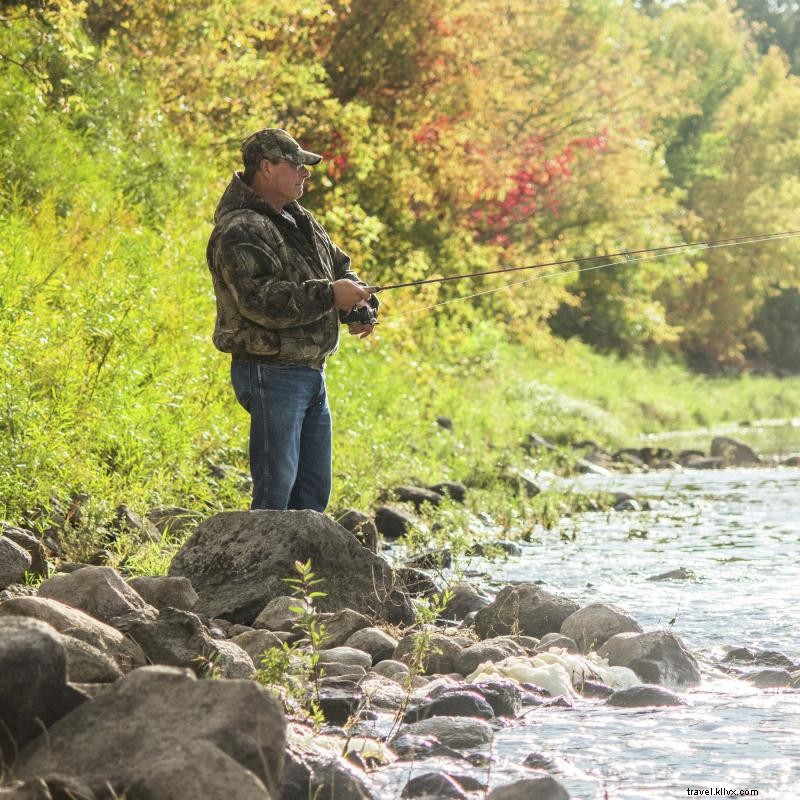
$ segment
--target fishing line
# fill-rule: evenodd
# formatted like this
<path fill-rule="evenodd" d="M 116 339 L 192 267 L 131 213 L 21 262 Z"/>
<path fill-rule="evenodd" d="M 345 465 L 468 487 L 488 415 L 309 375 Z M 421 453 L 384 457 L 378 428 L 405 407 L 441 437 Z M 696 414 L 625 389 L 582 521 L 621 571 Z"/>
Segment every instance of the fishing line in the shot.
<path fill-rule="evenodd" d="M 441 307 L 453 303 L 528 284 L 535 281 L 556 277 L 573 275 L 606 268 L 656 259 L 669 255 L 681 254 L 689 249 L 700 248 L 700 252 L 707 250 L 771 241 L 777 241 L 799 237 L 800 231 L 777 232 L 777 233 L 726 239 L 714 241 L 687 243 L 615 254 L 570 259 L 542 264 L 507 268 L 477 273 L 431 279 L 375 288 L 378 290 L 411 287 L 429 283 L 435 283 L 493 274 L 562 265 L 598 258 L 624 258 L 597 265 L 547 273 L 530 278 L 443 301 L 438 303 L 384 316 L 384 324 L 405 316 Z M 629 257 L 639 253 L 647 253 L 634 258 Z"/>

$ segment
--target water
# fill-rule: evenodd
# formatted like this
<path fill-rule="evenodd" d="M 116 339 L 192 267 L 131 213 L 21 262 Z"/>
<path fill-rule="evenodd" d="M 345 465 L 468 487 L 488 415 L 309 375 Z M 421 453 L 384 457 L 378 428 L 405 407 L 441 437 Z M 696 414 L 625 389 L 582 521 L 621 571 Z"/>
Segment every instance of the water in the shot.
<path fill-rule="evenodd" d="M 543 581 L 547 589 L 565 594 L 580 603 L 609 602 L 625 608 L 648 630 L 665 628 L 674 617 L 673 630 L 699 659 L 703 675 L 701 687 L 683 694 L 690 706 L 655 710 L 611 708 L 597 701 L 579 700 L 572 709 L 539 709 L 495 735 L 490 783 L 493 788 L 520 777 L 517 765 L 533 750 L 552 757 L 561 765 L 559 777 L 574 798 L 609 798 L 617 800 L 688 797 L 687 789 L 757 789 L 761 798 L 795 798 L 800 795 L 800 690 L 757 690 L 744 681 L 728 677 L 714 667 L 731 645 L 779 650 L 800 663 L 800 534 L 800 469 L 762 468 L 580 477 L 578 488 L 623 491 L 651 500 L 651 510 L 645 512 L 589 513 L 564 522 L 563 532 L 573 541 L 543 530 L 515 559 L 485 565 L 494 591 L 512 581 Z M 408 775 L 431 770 L 436 762 L 425 761 L 411 770 L 408 764 L 387 769 L 381 781 L 389 796 L 397 796 Z M 647 578 L 681 567 L 691 570 L 695 579 L 652 582 Z M 462 764 L 438 765 L 452 772 L 487 779 L 486 770 L 466 770 Z"/>

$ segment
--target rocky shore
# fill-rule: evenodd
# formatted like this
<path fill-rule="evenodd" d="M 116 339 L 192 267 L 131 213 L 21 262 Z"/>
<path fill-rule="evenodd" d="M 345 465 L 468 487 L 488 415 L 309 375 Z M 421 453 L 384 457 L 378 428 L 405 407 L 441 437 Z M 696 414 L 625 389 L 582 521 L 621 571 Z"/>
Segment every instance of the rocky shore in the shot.
<path fill-rule="evenodd" d="M 553 757 L 538 751 L 518 753 L 512 779 L 500 786 L 492 774 L 494 737 L 499 730 L 527 724 L 530 714 L 560 713 L 582 703 L 651 710 L 688 704 L 707 670 L 739 678 L 762 690 L 800 687 L 800 664 L 783 653 L 731 646 L 722 661 L 710 664 L 707 654 L 692 653 L 670 627 L 644 631 L 631 611 L 597 601 L 580 605 L 534 581 L 505 584 L 493 597 L 469 582 L 442 583 L 449 556 L 446 550 L 402 555 L 390 543 L 413 529 L 417 509 L 465 499 L 468 487 L 450 482 L 429 487 L 397 486 L 371 516 L 351 509 L 334 519 L 314 512 L 224 512 L 202 520 L 174 558 L 167 576 L 126 577 L 111 567 L 64 563 L 35 588 L 21 581 L 25 574 L 49 574 L 46 538 L 5 524 L 0 542 L 0 798 L 164 800 L 195 797 L 341 800 L 397 797 L 426 798 L 556 799 L 569 797 Z M 156 529 L 182 512 L 163 508 L 150 519 Z M 311 565 L 318 585 L 302 585 L 297 565 Z M 614 508 L 636 510 L 637 498 L 613 497 Z M 515 542 L 493 542 L 494 549 L 514 558 Z M 605 469 L 597 452 L 586 454 L 587 463 Z M 510 477 L 534 495 L 521 472 Z M 665 573 L 653 579 L 679 580 L 686 576 Z"/>

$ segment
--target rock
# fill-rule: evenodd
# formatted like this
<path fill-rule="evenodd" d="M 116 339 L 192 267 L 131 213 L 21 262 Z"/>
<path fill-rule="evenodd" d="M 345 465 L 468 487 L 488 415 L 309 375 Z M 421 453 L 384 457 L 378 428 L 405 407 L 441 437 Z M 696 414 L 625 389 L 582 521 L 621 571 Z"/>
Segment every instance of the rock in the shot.
<path fill-rule="evenodd" d="M 0 536 L 14 542 L 28 552 L 31 557 L 30 572 L 40 576 L 46 576 L 49 571 L 49 566 L 43 543 L 34 533 L 25 529 L 15 527 L 3 522 L 0 526 Z M 4 587 L 0 579 L 0 588 Z"/>
<path fill-rule="evenodd" d="M 559 772 L 559 767 L 554 759 L 541 752 L 530 752 L 523 761 L 523 766 L 533 769 L 543 770 L 549 772 Z"/>
<path fill-rule="evenodd" d="M 756 687 L 761 689 L 782 688 L 791 686 L 793 682 L 792 674 L 787 669 L 764 669 L 747 676 L 747 680 Z"/>
<path fill-rule="evenodd" d="M 352 509 L 342 513 L 337 519 L 337 523 L 352 534 L 366 547 L 374 553 L 378 553 L 378 530 L 373 520 L 367 515 L 362 512 Z"/>
<path fill-rule="evenodd" d="M 520 713 L 522 706 L 522 691 L 517 684 L 510 681 L 492 680 L 474 684 L 463 684 L 458 687 L 464 690 L 476 692 L 482 696 L 491 707 L 495 715 L 499 717 L 515 717 Z"/>
<path fill-rule="evenodd" d="M 381 505 L 375 509 L 375 522 L 378 532 L 388 539 L 396 539 L 402 537 L 418 526 L 418 521 L 411 515 L 404 511 L 395 507 L 387 505 Z"/>
<path fill-rule="evenodd" d="M 335 648 L 319 650 L 319 658 L 320 662 L 331 663 L 338 663 L 350 666 L 358 666 L 364 668 L 365 670 L 370 668 L 372 664 L 372 658 L 368 653 L 348 646 L 343 646 Z"/>
<path fill-rule="evenodd" d="M 346 646 L 366 652 L 371 656 L 373 665 L 382 660 L 391 658 L 399 641 L 376 626 L 357 630 L 346 642 Z"/>
<path fill-rule="evenodd" d="M 454 672 L 454 662 L 463 649 L 452 641 L 451 637 L 431 631 L 424 634 L 427 638 L 427 643 L 423 648 L 421 670 L 426 674 L 444 674 Z M 400 640 L 394 653 L 393 659 L 411 665 L 414 658 L 414 647 L 423 634 L 415 633 L 406 636 Z"/>
<path fill-rule="evenodd" d="M 493 603 L 476 614 L 476 629 L 481 639 L 516 632 L 540 638 L 547 633 L 559 631 L 564 620 L 571 614 L 578 610 L 578 605 L 568 598 L 553 594 L 532 583 L 522 583 L 516 586 L 508 586 L 501 590 Z"/>
<path fill-rule="evenodd" d="M 685 701 L 673 692 L 659 686 L 644 684 L 616 691 L 607 700 L 608 705 L 620 707 L 671 706 L 680 706 L 687 705 Z"/>
<path fill-rule="evenodd" d="M 411 723 L 439 716 L 472 717 L 486 719 L 492 719 L 495 715 L 493 709 L 482 696 L 474 692 L 454 689 L 407 711 L 402 722 Z"/>
<path fill-rule="evenodd" d="M 614 511 L 619 512 L 638 512 L 642 511 L 642 507 L 636 499 L 628 499 L 616 504 L 613 508 Z"/>
<path fill-rule="evenodd" d="M 138 621 L 143 622 L 155 619 L 157 610 L 143 600 L 133 588 L 128 585 L 115 570 L 109 567 L 98 567 L 88 566 L 64 575 L 56 575 L 42 583 L 38 591 L 38 596 L 57 600 L 67 605 L 81 610 L 105 623 L 124 630 L 130 622 Z"/>
<path fill-rule="evenodd" d="M 0 539 L 0 589 L 4 589 L 14 583 L 22 582 L 26 573 L 31 569 L 32 558 L 29 552 L 21 546 L 4 535 Z"/>
<path fill-rule="evenodd" d="M 413 569 L 432 570 L 440 570 L 449 568 L 452 563 L 452 555 L 450 549 L 441 549 L 430 551 L 417 555 L 405 562 L 405 566 Z"/>
<path fill-rule="evenodd" d="M 794 454 L 784 459 L 780 462 L 780 466 L 789 467 L 800 467 L 800 454 Z"/>
<path fill-rule="evenodd" d="M 255 671 L 254 661 L 245 650 L 232 641 L 225 640 L 221 641 L 217 640 L 214 644 L 214 649 L 209 660 L 220 677 L 228 679 L 250 679 Z"/>
<path fill-rule="evenodd" d="M 450 776 L 440 772 L 426 772 L 410 779 L 404 787 L 401 793 L 401 798 L 450 798 L 457 800 L 467 800 L 467 797 L 458 783 Z"/>
<path fill-rule="evenodd" d="M 603 683 L 596 681 L 584 680 L 574 687 L 586 698 L 603 699 L 610 697 L 614 693 L 614 689 Z"/>
<path fill-rule="evenodd" d="M 12 583 L 4 589 L 0 591 L 0 604 L 11 599 L 21 597 L 30 597 L 35 596 L 36 592 L 35 587 L 23 584 L 16 583 Z"/>
<path fill-rule="evenodd" d="M 158 609 L 169 607 L 189 611 L 193 608 L 197 601 L 198 597 L 189 580 L 182 577 L 155 576 L 153 577 L 137 577 L 128 580 L 128 584 L 148 603 Z"/>
<path fill-rule="evenodd" d="M 464 676 L 471 674 L 484 662 L 490 662 L 495 663 L 511 656 L 523 656 L 527 654 L 524 648 L 509 638 L 501 637 L 495 637 L 475 644 L 462 650 L 456 657 L 453 664 L 455 671 Z"/>
<path fill-rule="evenodd" d="M 114 534 L 126 532 L 131 533 L 142 543 L 152 542 L 158 544 L 161 540 L 161 533 L 158 529 L 149 519 L 142 517 L 134 512 L 126 505 L 119 505 L 116 510 L 114 519 L 109 527 Z"/>
<path fill-rule="evenodd" d="M 356 631 L 373 625 L 372 621 L 365 615 L 348 608 L 344 608 L 339 611 L 331 613 L 323 613 L 318 615 L 319 622 L 324 626 L 324 641 L 325 647 L 331 648 L 344 645 L 347 641 Z"/>
<path fill-rule="evenodd" d="M 596 649 L 617 633 L 631 632 L 639 633 L 643 630 L 636 620 L 622 609 L 615 606 L 601 603 L 593 603 L 578 610 L 565 619 L 561 626 L 561 634 L 574 640 L 582 652 L 586 653 Z"/>
<path fill-rule="evenodd" d="M 466 498 L 467 488 L 463 483 L 448 481 L 444 481 L 428 487 L 429 490 L 438 494 L 449 498 L 458 503 L 464 503 Z"/>
<path fill-rule="evenodd" d="M 534 649 L 535 653 L 546 652 L 552 647 L 563 649 L 571 653 L 577 653 L 582 652 L 574 639 L 559 633 L 550 633 L 544 635 Z"/>
<path fill-rule="evenodd" d="M 48 727 L 85 701 L 85 696 L 67 684 L 67 661 L 61 635 L 48 625 L 35 619 L 8 616 L 0 619 L 0 763 L 10 765 L 14 762 L 17 751 L 40 734 L 43 726 Z M 23 779 L 38 777 L 37 773 L 24 775 L 15 768 L 15 776 Z"/>
<path fill-rule="evenodd" d="M 210 799 L 230 797 L 236 800 L 271 800 L 272 796 L 258 777 L 224 752 L 220 747 L 203 740 L 198 740 L 179 745 L 175 750 L 162 755 L 149 769 L 147 777 L 137 781 L 124 795 L 129 800 L 184 800 L 188 798 L 206 798 Z"/>
<path fill-rule="evenodd" d="M 678 568 L 647 578 L 648 581 L 681 580 L 696 580 L 697 578 L 696 574 L 692 571 L 683 567 Z"/>
<path fill-rule="evenodd" d="M 146 517 L 156 528 L 162 534 L 169 534 L 184 535 L 193 530 L 203 519 L 203 515 L 199 512 L 179 507 L 152 508 L 146 512 Z"/>
<path fill-rule="evenodd" d="M 644 682 L 665 685 L 677 689 L 699 685 L 701 677 L 696 661 L 678 637 L 666 631 L 657 631 L 648 633 L 627 632 L 618 634 L 608 639 L 600 648 L 598 653 L 602 658 L 607 658 L 611 666 L 626 666 L 633 670 Z"/>
<path fill-rule="evenodd" d="M 373 666 L 371 672 L 381 676 L 384 676 L 390 679 L 402 681 L 409 673 L 409 669 L 407 665 L 401 662 L 392 659 L 388 659 L 379 662 Z"/>
<path fill-rule="evenodd" d="M 542 492 L 541 487 L 532 480 L 524 470 L 509 468 L 503 471 L 499 477 L 502 482 L 514 488 L 517 492 L 526 497 L 533 498 Z"/>
<path fill-rule="evenodd" d="M 67 658 L 67 675 L 70 682 L 83 684 L 102 683 L 112 683 L 122 677 L 123 673 L 114 661 L 100 650 L 85 642 L 67 635 L 61 635 L 61 641 Z"/>
<path fill-rule="evenodd" d="M 366 675 L 366 671 L 363 667 L 354 665 L 349 665 L 336 662 L 319 662 L 318 667 L 321 674 L 328 678 L 338 678 L 347 679 L 353 681 L 358 681 Z"/>
<path fill-rule="evenodd" d="M 534 778 L 526 778 L 494 789 L 487 796 L 487 800 L 569 800 L 569 794 L 562 784 L 550 775 Z"/>
<path fill-rule="evenodd" d="M 280 705 L 270 692 L 251 680 L 199 681 L 183 670 L 165 667 L 145 667 L 136 670 L 50 727 L 47 736 L 36 739 L 19 756 L 14 772 L 22 779 L 38 776 L 46 779 L 49 774 L 79 775 L 93 788 L 109 786 L 119 792 L 147 777 L 159 760 L 192 742 L 204 741 L 218 748 L 262 781 L 271 797 L 276 796 L 285 743 L 285 725 Z"/>
<path fill-rule="evenodd" d="M 480 747 L 490 742 L 493 737 L 493 728 L 485 721 L 464 717 L 449 717 L 440 716 L 403 726 L 398 735 L 398 740 L 401 736 L 424 737 L 435 737 L 443 746 L 458 750 L 466 750 Z M 394 747 L 394 742 L 389 744 Z"/>
<path fill-rule="evenodd" d="M 711 444 L 710 453 L 711 457 L 720 458 L 725 466 L 740 466 L 757 464 L 761 463 L 761 460 L 754 450 L 744 443 L 732 438 L 719 436 L 713 439 Z"/>
<path fill-rule="evenodd" d="M 470 613 L 479 611 L 491 603 L 491 599 L 477 590 L 474 586 L 465 582 L 460 582 L 450 587 L 452 597 L 444 608 L 442 615 L 445 619 L 456 620 L 463 620 Z"/>
<path fill-rule="evenodd" d="M 496 558 L 499 551 L 513 557 L 522 555 L 523 549 L 518 543 L 505 540 L 494 540 L 487 544 L 476 542 L 471 545 L 468 551 L 468 555 L 473 556 L 492 558 Z"/>
<path fill-rule="evenodd" d="M 575 462 L 578 472 L 585 474 L 595 474 L 608 477 L 612 476 L 612 471 L 608 468 L 588 458 L 577 458 Z"/>
<path fill-rule="evenodd" d="M 689 469 L 718 469 L 724 466 L 723 459 L 718 457 L 690 456 L 685 459 L 682 465 Z"/>
<path fill-rule="evenodd" d="M 231 641 L 243 649 L 251 658 L 256 668 L 261 666 L 260 662 L 261 658 L 266 650 L 276 648 L 281 648 L 283 643 L 281 639 L 272 632 L 264 630 L 252 630 L 234 636 Z"/>
<path fill-rule="evenodd" d="M 172 561 L 169 574 L 189 577 L 200 598 L 195 610 L 209 616 L 221 616 L 239 624 L 251 624 L 256 615 L 271 599 L 285 594 L 285 578 L 295 574 L 294 563 L 311 561 L 314 574 L 323 581 L 317 588 L 327 595 L 319 599 L 318 607 L 320 611 L 335 610 L 345 607 L 394 623 L 409 623 L 414 618 L 409 598 L 395 588 L 395 579 L 388 563 L 361 546 L 358 540 L 330 519 L 314 511 L 282 511 L 260 510 L 248 512 L 225 512 L 215 515 L 201 524 Z"/>
<path fill-rule="evenodd" d="M 443 500 L 443 496 L 438 492 L 416 486 L 405 485 L 394 488 L 391 493 L 399 502 L 407 502 L 413 505 L 416 511 L 420 511 L 426 503 L 434 507 L 439 506 Z"/>
<path fill-rule="evenodd" d="M 293 632 L 298 621 L 301 617 L 301 612 L 295 609 L 303 609 L 310 610 L 303 600 L 293 596 L 284 595 L 272 598 L 255 618 L 252 626 L 257 629 L 264 629 L 274 631 L 280 631 Z"/>
<path fill-rule="evenodd" d="M 521 445 L 528 455 L 532 455 L 536 451 L 542 449 L 550 451 L 554 451 L 556 449 L 554 444 L 544 437 L 536 433 L 529 433 Z"/>
<path fill-rule="evenodd" d="M 400 581 L 406 592 L 413 596 L 431 597 L 441 592 L 441 587 L 429 574 L 421 570 L 408 567 L 400 567 L 395 570 L 395 575 L 398 581 Z"/>
<path fill-rule="evenodd" d="M 746 663 L 792 670 L 797 668 L 794 661 L 782 653 L 775 651 L 768 650 L 764 651 L 752 650 L 748 648 L 740 647 L 742 648 L 732 648 L 726 655 L 723 661 L 727 663 L 734 662 Z"/>
<path fill-rule="evenodd" d="M 67 634 L 88 644 L 109 656 L 119 667 L 123 673 L 129 672 L 136 667 L 145 665 L 147 659 L 143 650 L 137 644 L 114 628 L 77 609 L 72 608 L 58 601 L 41 597 L 19 597 L 4 601 L 0 606 L 0 618 L 10 615 L 37 619 L 48 624 L 61 633 Z"/>
<path fill-rule="evenodd" d="M 453 420 L 446 416 L 440 415 L 436 417 L 436 422 L 438 426 L 446 430 L 453 430 L 454 426 Z"/>
<path fill-rule="evenodd" d="M 356 714 L 364 702 L 364 693 L 357 683 L 347 679 L 325 678 L 320 685 L 317 702 L 328 724 L 337 725 L 344 725 L 352 715 Z"/>
<path fill-rule="evenodd" d="M 333 759 L 325 763 L 317 766 L 313 769 L 309 783 L 309 792 L 308 797 L 317 800 L 372 800 L 373 796 L 365 780 L 359 772 L 341 759 Z"/>

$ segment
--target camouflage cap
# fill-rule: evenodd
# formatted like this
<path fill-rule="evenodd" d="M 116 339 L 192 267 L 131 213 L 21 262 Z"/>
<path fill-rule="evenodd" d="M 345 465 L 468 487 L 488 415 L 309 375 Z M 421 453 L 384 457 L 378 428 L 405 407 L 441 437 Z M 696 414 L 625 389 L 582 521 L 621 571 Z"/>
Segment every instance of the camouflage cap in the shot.
<path fill-rule="evenodd" d="M 274 128 L 266 128 L 252 134 L 242 142 L 241 149 L 243 163 L 246 168 L 251 166 L 255 167 L 263 159 L 273 160 L 284 159 L 298 165 L 316 165 L 322 160 L 322 156 L 302 149 L 296 140 L 283 130 Z"/>

